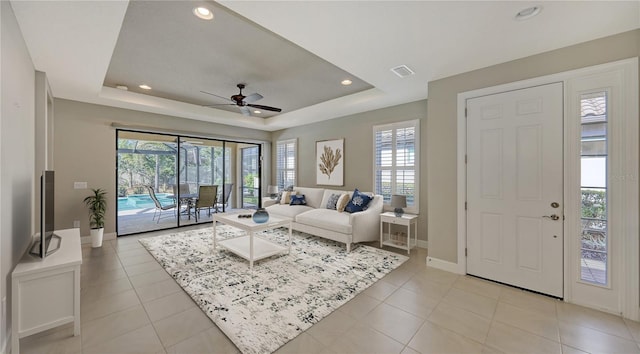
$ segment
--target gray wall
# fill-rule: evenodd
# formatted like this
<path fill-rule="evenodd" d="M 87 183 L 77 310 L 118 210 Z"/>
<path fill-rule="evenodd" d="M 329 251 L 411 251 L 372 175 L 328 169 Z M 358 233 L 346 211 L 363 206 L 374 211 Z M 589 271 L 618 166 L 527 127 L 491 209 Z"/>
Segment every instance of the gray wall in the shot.
<path fill-rule="evenodd" d="M 0 116 L 0 264 L 2 279 L 0 283 L 1 299 L 7 298 L 7 316 L 3 320 L 0 335 L 0 346 L 5 345 L 7 331 L 11 321 L 10 274 L 14 266 L 27 249 L 34 231 L 34 194 L 35 114 L 35 70 L 9 1 L 0 1 L 0 30 L 1 56 L 0 79 L 1 85 Z"/>
<path fill-rule="evenodd" d="M 428 185 L 427 190 L 429 209 L 429 255 L 434 258 L 457 263 L 457 202 L 456 181 L 464 176 L 457 174 L 457 134 L 456 130 L 457 112 L 457 95 L 463 92 L 595 65 L 638 56 L 640 55 L 640 29 L 620 34 L 497 65 L 434 81 L 429 82 L 428 126 L 425 145 L 428 164 L 426 168 Z"/>
<path fill-rule="evenodd" d="M 56 204 L 55 229 L 73 228 L 73 220 L 81 220 L 81 235 L 89 235 L 89 220 L 87 211 L 82 201 L 91 191 L 73 189 L 73 182 L 88 182 L 88 188 L 104 188 L 108 194 L 108 208 L 106 216 L 105 233 L 114 233 L 116 221 L 116 179 L 115 175 L 116 163 L 116 129 L 112 127 L 112 123 L 118 123 L 141 127 L 148 127 L 156 131 L 169 130 L 202 136 L 271 141 L 271 133 L 255 130 L 130 110 L 60 99 L 54 101 L 55 111 L 54 129 L 55 133 L 54 146 L 54 156 L 56 175 Z"/>
<path fill-rule="evenodd" d="M 421 143 L 420 166 L 420 194 L 418 238 L 427 241 L 427 191 L 426 177 L 427 163 L 425 151 L 427 135 L 427 100 L 422 100 L 410 103 L 343 117 L 326 121 L 274 132 L 272 141 L 274 148 L 277 141 L 294 138 L 298 138 L 297 169 L 297 185 L 307 187 L 316 187 L 315 141 L 344 138 L 344 152 L 345 166 L 343 187 L 327 187 L 334 189 L 352 190 L 358 188 L 363 191 L 373 191 L 373 126 L 416 119 L 420 119 L 420 137 Z M 272 185 L 276 181 L 275 166 L 272 172 Z M 272 162 L 276 159 L 275 147 L 272 154 Z"/>

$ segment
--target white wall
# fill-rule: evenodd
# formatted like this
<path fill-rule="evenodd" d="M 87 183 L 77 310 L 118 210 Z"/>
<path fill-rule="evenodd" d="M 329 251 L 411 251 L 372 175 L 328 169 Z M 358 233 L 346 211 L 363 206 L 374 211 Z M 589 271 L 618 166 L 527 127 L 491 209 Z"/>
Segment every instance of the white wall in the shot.
<path fill-rule="evenodd" d="M 0 215 L 0 272 L 2 276 L 0 296 L 7 299 L 7 307 L 10 308 L 10 276 L 12 269 L 28 247 L 34 229 L 32 219 L 34 211 L 34 201 L 35 113 L 35 72 L 33 64 L 9 1 L 0 1 L 0 48 L 0 88 Z M 4 351 L 9 329 L 5 327 L 1 330 L 0 350 Z M 8 313 L 4 319 L 8 325 L 12 317 Z"/>

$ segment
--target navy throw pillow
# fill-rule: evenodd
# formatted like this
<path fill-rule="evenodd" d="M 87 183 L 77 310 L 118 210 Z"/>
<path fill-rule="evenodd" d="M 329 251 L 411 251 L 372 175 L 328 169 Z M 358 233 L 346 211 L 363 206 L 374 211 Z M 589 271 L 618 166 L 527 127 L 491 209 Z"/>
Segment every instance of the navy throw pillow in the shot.
<path fill-rule="evenodd" d="M 298 205 L 306 205 L 306 202 L 305 195 L 291 195 L 291 200 L 290 204 L 291 206 Z"/>
<path fill-rule="evenodd" d="M 373 198 L 366 194 L 362 193 L 356 188 L 353 194 L 351 199 L 345 208 L 345 211 L 352 213 L 359 212 L 367 209 L 368 205 Z"/>

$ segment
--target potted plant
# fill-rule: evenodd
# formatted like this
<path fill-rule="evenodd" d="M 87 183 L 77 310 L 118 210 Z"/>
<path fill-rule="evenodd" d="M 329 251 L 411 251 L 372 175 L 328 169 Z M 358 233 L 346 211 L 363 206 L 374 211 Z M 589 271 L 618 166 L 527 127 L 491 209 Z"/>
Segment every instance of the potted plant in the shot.
<path fill-rule="evenodd" d="M 92 247 L 101 247 L 103 238 L 104 226 L 104 220 L 107 206 L 106 193 L 103 189 L 92 189 L 93 194 L 85 198 L 84 201 L 89 210 L 90 224 L 91 229 L 90 231 L 92 243 Z"/>

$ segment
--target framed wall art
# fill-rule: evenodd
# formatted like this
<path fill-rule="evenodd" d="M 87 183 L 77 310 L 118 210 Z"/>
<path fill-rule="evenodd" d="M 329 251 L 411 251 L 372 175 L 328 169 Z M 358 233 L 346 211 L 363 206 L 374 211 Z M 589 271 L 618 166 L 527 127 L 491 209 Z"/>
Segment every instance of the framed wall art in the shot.
<path fill-rule="evenodd" d="M 316 167 L 317 185 L 342 186 L 344 185 L 344 160 L 345 156 L 344 151 L 344 139 L 338 139 L 334 140 L 316 141 Z"/>

